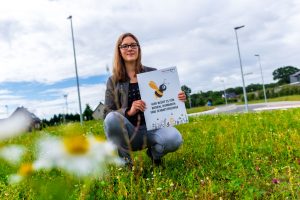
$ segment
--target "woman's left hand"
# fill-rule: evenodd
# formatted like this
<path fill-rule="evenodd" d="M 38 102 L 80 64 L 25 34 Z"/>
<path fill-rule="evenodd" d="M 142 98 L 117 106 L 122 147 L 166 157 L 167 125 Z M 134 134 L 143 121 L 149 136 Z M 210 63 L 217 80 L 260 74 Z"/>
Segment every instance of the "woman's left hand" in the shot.
<path fill-rule="evenodd" d="M 178 95 L 178 99 L 181 101 L 185 102 L 186 100 L 186 96 L 184 92 L 182 91 L 180 91 Z"/>

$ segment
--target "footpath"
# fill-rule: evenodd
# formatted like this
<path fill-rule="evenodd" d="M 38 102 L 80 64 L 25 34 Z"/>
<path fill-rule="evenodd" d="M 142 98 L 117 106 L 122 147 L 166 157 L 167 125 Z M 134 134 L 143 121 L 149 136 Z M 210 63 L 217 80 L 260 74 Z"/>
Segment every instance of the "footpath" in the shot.
<path fill-rule="evenodd" d="M 300 101 L 282 101 L 278 102 L 272 102 L 264 103 L 252 104 L 248 104 L 248 108 L 249 112 L 255 112 L 269 110 L 277 110 L 279 109 L 284 110 L 292 108 L 296 108 L 300 107 Z M 244 105 L 228 104 L 230 105 L 226 105 L 218 106 L 215 108 L 214 109 L 202 112 L 188 114 L 188 116 L 194 116 L 206 114 L 210 114 L 227 113 L 240 113 L 245 112 L 245 105 Z"/>

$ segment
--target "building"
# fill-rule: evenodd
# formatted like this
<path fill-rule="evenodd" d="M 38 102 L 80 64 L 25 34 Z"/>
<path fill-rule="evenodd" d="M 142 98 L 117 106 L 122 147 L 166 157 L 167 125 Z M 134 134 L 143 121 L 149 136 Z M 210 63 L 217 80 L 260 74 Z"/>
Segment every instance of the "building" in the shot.
<path fill-rule="evenodd" d="M 99 104 L 93 112 L 92 116 L 93 116 L 94 119 L 99 120 L 103 120 L 104 118 L 104 107 L 105 107 L 103 103 L 101 101 Z"/>
<path fill-rule="evenodd" d="M 295 73 L 291 75 L 290 76 L 290 84 L 295 84 L 300 83 L 300 71 L 299 71 Z"/>
<path fill-rule="evenodd" d="M 226 93 L 226 98 L 229 99 L 235 99 L 239 98 L 239 95 L 237 95 L 233 92 L 229 93 Z M 222 96 L 223 99 L 225 97 L 223 93 Z"/>
<path fill-rule="evenodd" d="M 41 128 L 41 120 L 34 114 L 30 112 L 25 108 L 22 106 L 23 107 L 18 107 L 11 115 L 8 119 L 13 119 L 17 117 L 17 116 L 21 116 L 25 117 L 29 121 L 27 129 L 27 131 L 38 130 L 42 129 Z"/>

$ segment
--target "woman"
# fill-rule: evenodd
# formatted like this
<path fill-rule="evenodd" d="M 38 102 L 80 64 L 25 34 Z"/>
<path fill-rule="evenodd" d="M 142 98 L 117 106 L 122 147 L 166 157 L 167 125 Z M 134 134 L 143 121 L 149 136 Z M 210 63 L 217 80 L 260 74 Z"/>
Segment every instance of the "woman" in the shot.
<path fill-rule="evenodd" d="M 146 108 L 145 102 L 141 99 L 136 74 L 156 70 L 155 68 L 146 67 L 141 64 L 141 49 L 137 38 L 132 33 L 125 33 L 120 36 L 116 43 L 113 64 L 113 75 L 108 79 L 105 97 L 104 125 L 106 137 L 117 145 L 119 156 L 123 158 L 128 166 L 132 167 L 132 162 L 130 152 L 147 148 L 147 155 L 151 158 L 153 165 L 162 165 L 162 160 L 161 159 L 166 153 L 176 151 L 182 143 L 182 139 L 181 135 L 177 129 L 173 127 L 163 128 L 151 131 L 147 131 L 145 123 L 144 112 Z M 185 92 L 180 91 L 178 95 L 179 100 L 184 101 L 186 100 Z"/>

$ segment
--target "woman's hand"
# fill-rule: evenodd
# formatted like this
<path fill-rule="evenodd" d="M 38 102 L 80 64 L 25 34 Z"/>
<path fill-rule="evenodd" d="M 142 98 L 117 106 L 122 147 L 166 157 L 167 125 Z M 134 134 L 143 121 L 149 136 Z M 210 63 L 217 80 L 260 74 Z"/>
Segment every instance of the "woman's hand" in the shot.
<path fill-rule="evenodd" d="M 180 91 L 178 95 L 178 99 L 181 101 L 185 102 L 186 100 L 186 96 L 184 92 L 182 91 Z"/>
<path fill-rule="evenodd" d="M 144 112 L 146 108 L 146 105 L 144 101 L 140 100 L 135 100 L 137 101 L 133 101 L 132 105 L 129 111 L 127 111 L 127 113 L 129 116 L 133 116 L 134 115 L 138 112 L 140 111 Z"/>

